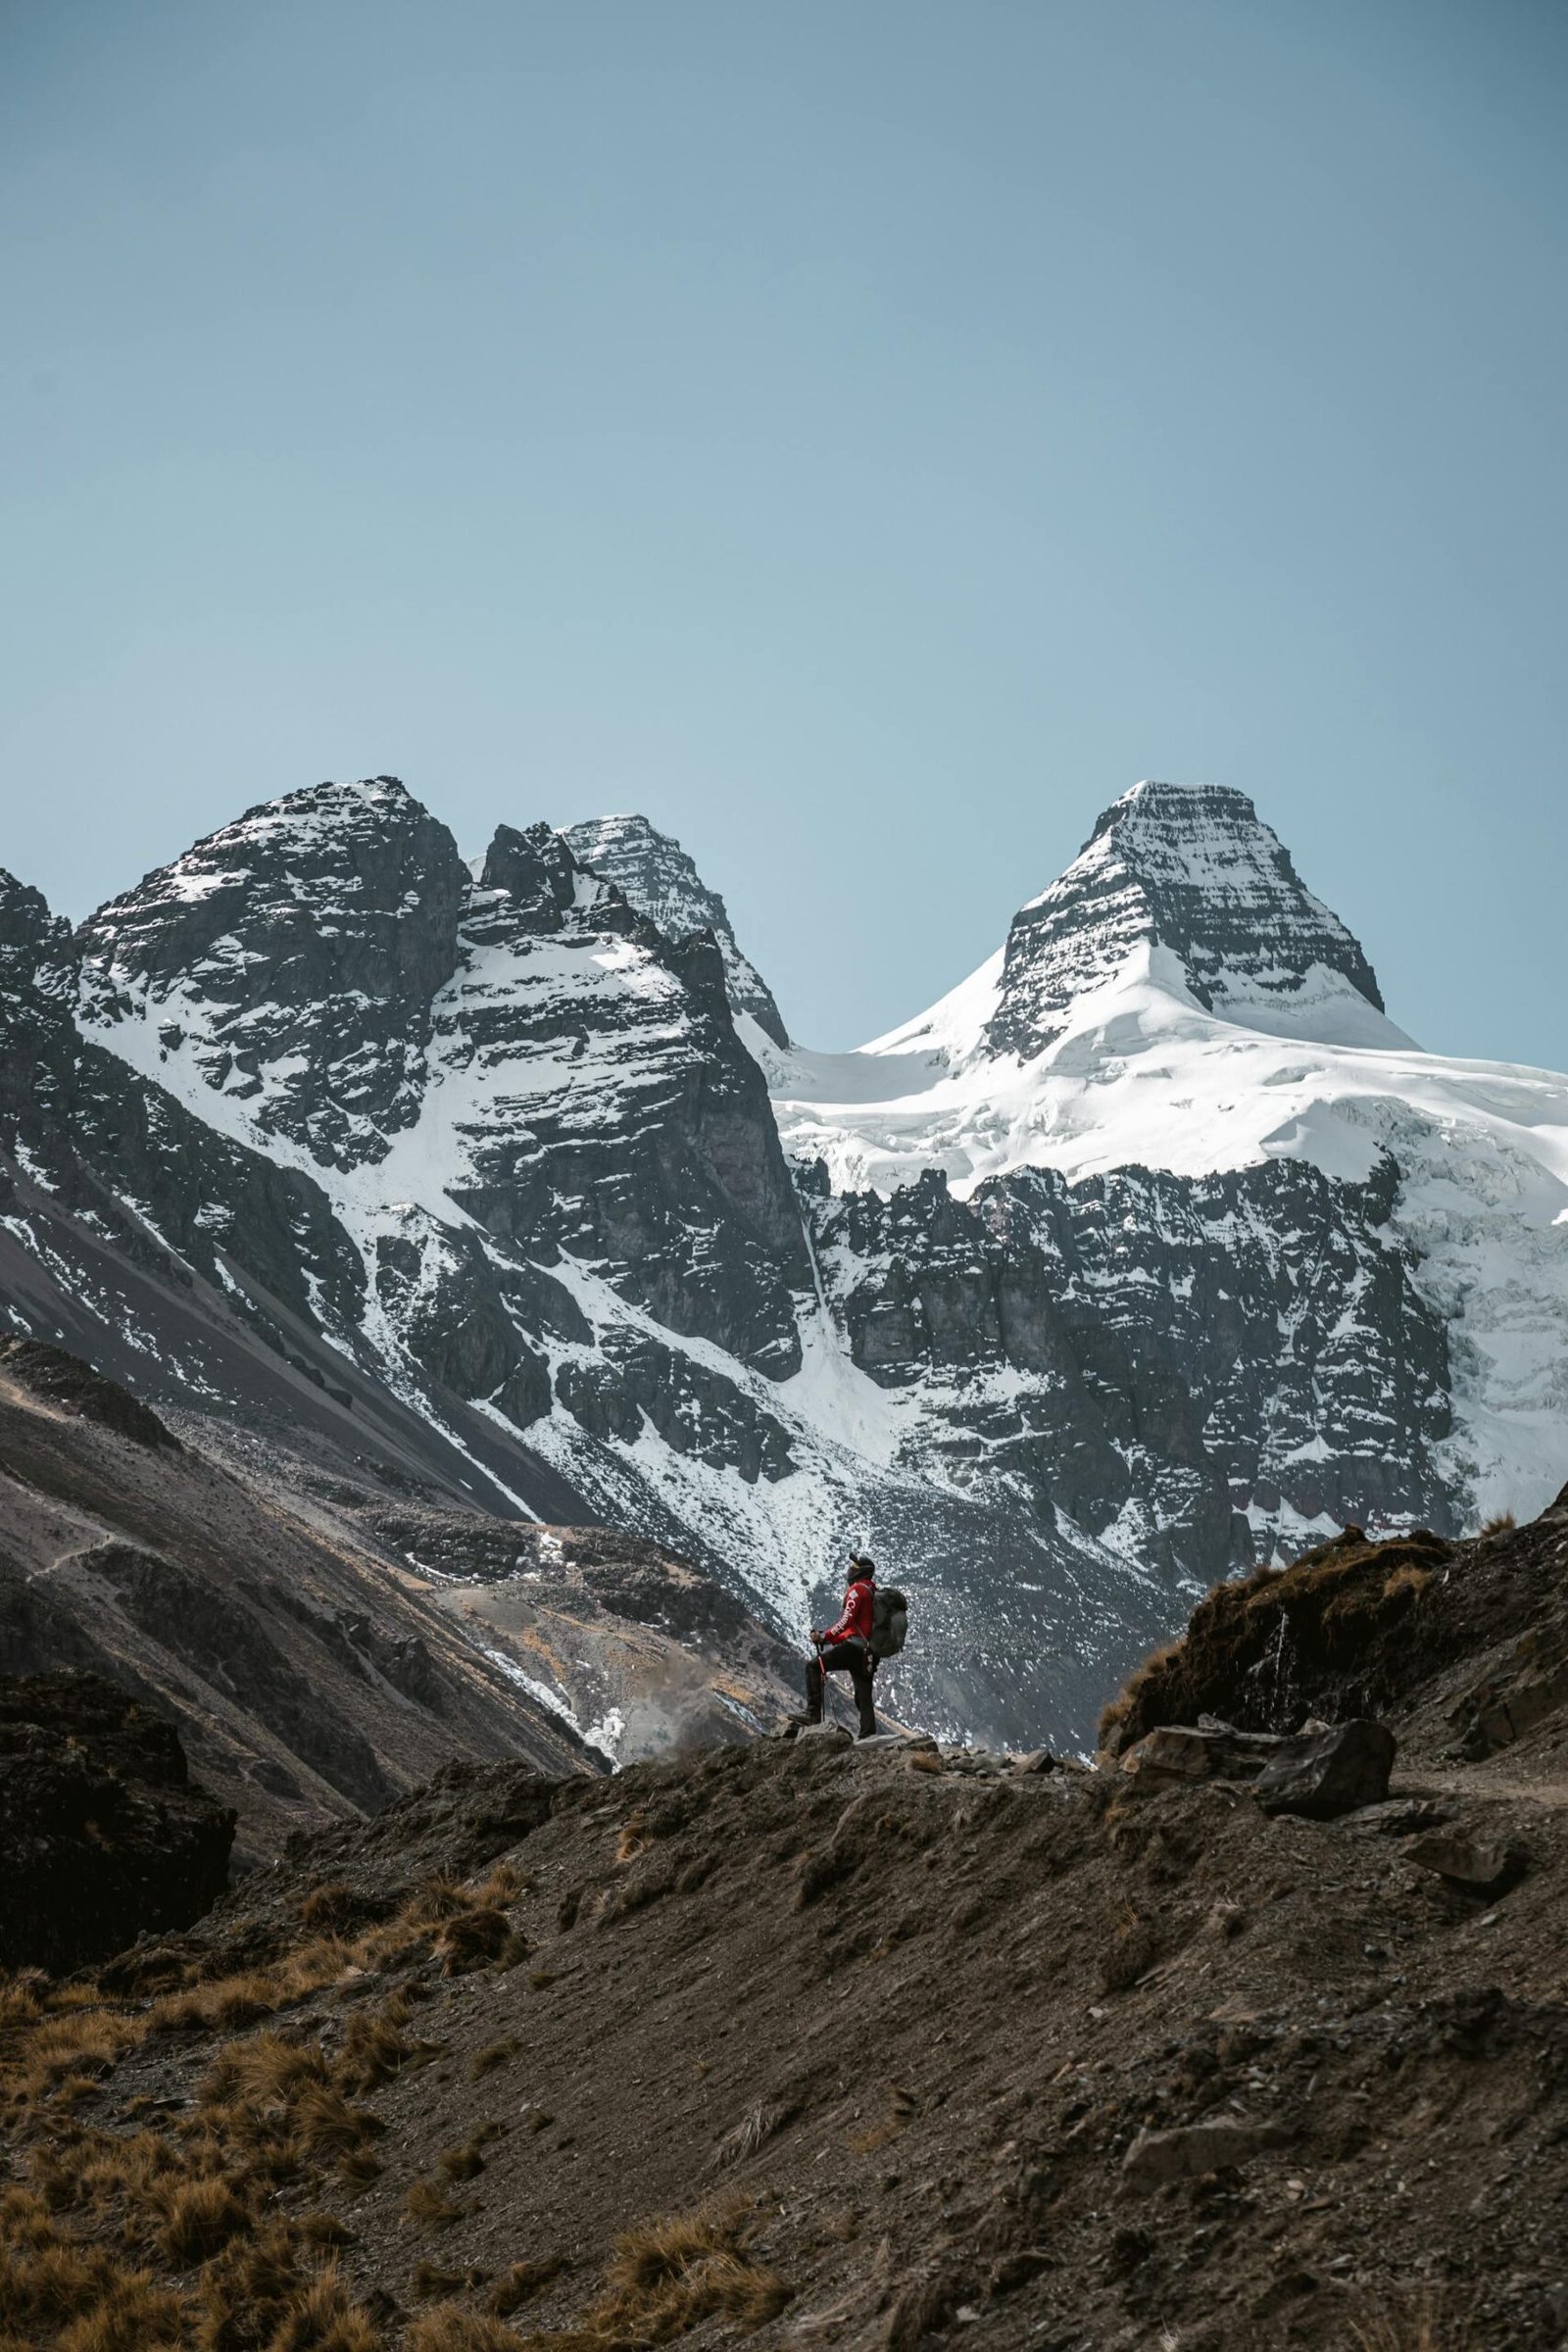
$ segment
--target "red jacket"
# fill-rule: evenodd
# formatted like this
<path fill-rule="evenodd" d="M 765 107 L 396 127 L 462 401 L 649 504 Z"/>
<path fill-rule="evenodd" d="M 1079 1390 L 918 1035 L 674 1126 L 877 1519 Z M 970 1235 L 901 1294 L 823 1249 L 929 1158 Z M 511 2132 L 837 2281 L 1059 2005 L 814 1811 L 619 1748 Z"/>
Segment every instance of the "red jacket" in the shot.
<path fill-rule="evenodd" d="M 859 1577 L 851 1584 L 846 1593 L 843 1611 L 839 1620 L 821 1636 L 824 1646 L 852 1638 L 870 1639 L 873 1620 L 874 1581 L 871 1577 Z"/>

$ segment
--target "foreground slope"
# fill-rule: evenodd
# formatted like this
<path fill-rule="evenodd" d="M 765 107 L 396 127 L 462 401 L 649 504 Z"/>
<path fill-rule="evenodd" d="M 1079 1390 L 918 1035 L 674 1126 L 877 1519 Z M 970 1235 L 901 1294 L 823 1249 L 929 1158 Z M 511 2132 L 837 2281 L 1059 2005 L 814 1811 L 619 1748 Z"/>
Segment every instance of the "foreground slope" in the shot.
<path fill-rule="evenodd" d="M 792 1658 L 723 1589 L 651 1543 L 606 1530 L 501 1522 L 343 1458 L 323 1467 L 247 1435 L 215 1456 L 206 1425 L 190 1420 L 181 1439 L 124 1391 L 61 1351 L 14 1339 L 0 1342 L 0 1628 L 6 1672 L 28 1675 L 66 1665 L 103 1672 L 174 1720 L 196 1775 L 240 1814 L 240 1858 L 270 1857 L 288 1832 L 374 1809 L 455 1758 L 517 1757 L 540 1772 L 592 1774 L 684 1739 L 747 1738 L 778 1721 L 797 1700 Z"/>
<path fill-rule="evenodd" d="M 147 2342 L 307 2343 L 312 2325 L 353 2352 L 497 2352 L 680 2339 L 910 2352 L 923 2345 L 1247 2348 L 1392 2342 L 1533 2352 L 1561 2340 L 1568 2188 L 1568 2034 L 1558 1928 L 1568 1860 L 1568 1497 L 1533 1527 L 1472 1544 L 1428 1544 L 1425 1581 L 1410 1579 L 1407 1543 L 1340 1562 L 1338 1595 L 1360 1594 L 1375 1636 L 1361 1653 L 1403 1743 L 1391 1803 L 1330 1823 L 1265 1817 L 1243 1788 L 1219 1784 L 1152 1794 L 1121 1769 L 1016 1770 L 972 1752 L 777 1741 L 633 1768 L 609 1784 L 460 1768 L 368 1824 L 329 1832 L 244 1886 L 200 1928 L 114 1963 L 95 1989 L 13 1991 L 3 2032 L 7 2093 L 23 2126 L 0 2307 L 24 2344 L 111 2309 L 139 2311 Z M 1563 1688 L 1499 1745 L 1472 1737 L 1476 1689 L 1559 1661 Z M 1251 1690 L 1200 1642 L 1192 1670 L 1234 1715 Z M 1268 1587 L 1289 1613 L 1324 1590 L 1321 1560 Z M 1334 1689 L 1302 1646 L 1300 1694 L 1327 1704 Z"/>

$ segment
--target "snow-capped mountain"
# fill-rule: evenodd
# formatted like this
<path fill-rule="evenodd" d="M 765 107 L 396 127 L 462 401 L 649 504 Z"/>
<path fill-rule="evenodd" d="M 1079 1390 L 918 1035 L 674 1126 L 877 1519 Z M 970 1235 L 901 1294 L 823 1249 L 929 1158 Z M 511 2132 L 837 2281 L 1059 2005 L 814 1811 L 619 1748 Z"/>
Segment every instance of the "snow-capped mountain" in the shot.
<path fill-rule="evenodd" d="M 578 862 L 613 885 L 671 941 L 679 941 L 700 931 L 710 931 L 718 945 L 733 1011 L 750 1017 L 775 1047 L 788 1048 L 789 1038 L 770 990 L 737 944 L 723 899 L 705 885 L 695 864 L 676 840 L 662 833 L 641 815 L 614 815 L 579 823 L 565 829 L 563 836 Z"/>
<path fill-rule="evenodd" d="M 1109 808 L 1068 873 L 1016 916 L 1004 949 L 939 1005 L 855 1054 L 798 1049 L 685 853 L 640 818 L 500 830 L 475 860 L 392 778 L 318 787 L 253 810 L 98 912 L 74 939 L 20 884 L 0 889 L 0 984 L 11 1076 L 0 1099 L 0 1280 L 14 1325 L 75 1347 L 165 1404 L 309 1423 L 320 1447 L 392 1461 L 500 1511 L 610 1519 L 688 1550 L 796 1632 L 818 1616 L 850 1543 L 879 1550 L 915 1596 L 918 1637 L 887 1680 L 896 1705 L 1000 1739 L 1081 1738 L 1117 1672 L 1180 1617 L 1196 1586 L 1348 1520 L 1455 1526 L 1499 1503 L 1530 1510 L 1562 1483 L 1568 1436 L 1568 1079 L 1425 1055 L 1388 1019 L 1367 958 L 1239 792 L 1144 784 Z"/>
<path fill-rule="evenodd" d="M 936 1170 L 956 1200 L 1017 1199 L 1023 1170 L 1053 1171 L 1080 1201 L 1092 1177 L 1111 1193 L 1138 1183 L 1186 1207 L 1216 1185 L 1249 1193 L 1270 1248 L 1302 1226 L 1301 1189 L 1323 1196 L 1323 1232 L 1362 1236 L 1371 1254 L 1329 1324 L 1302 1348 L 1288 1304 L 1249 1369 L 1262 1491 L 1233 1473 L 1232 1494 L 1257 1529 L 1298 1540 L 1341 1519 L 1415 1512 L 1442 1523 L 1508 1507 L 1534 1511 L 1554 1491 L 1568 1453 L 1568 1079 L 1552 1073 L 1424 1054 L 1386 1015 L 1370 964 L 1344 926 L 1299 884 L 1285 851 L 1239 792 L 1144 783 L 1110 808 L 1066 874 L 1014 919 L 1005 949 L 927 1012 L 852 1055 L 768 1055 L 775 1110 L 791 1155 L 824 1162 L 831 1192 L 891 1195 Z M 1393 1419 L 1335 1437 L 1336 1356 L 1348 1375 L 1393 1349 L 1376 1380 Z M 1400 1365 L 1431 1395 L 1415 1424 L 1398 1405 Z M 1218 1335 L 1244 1292 L 1236 1287 L 1198 1321 Z M 1130 1204 L 1124 1231 L 1144 1250 L 1154 1207 Z M 1174 1361 L 1198 1361 L 1198 1332 L 1176 1340 Z"/>

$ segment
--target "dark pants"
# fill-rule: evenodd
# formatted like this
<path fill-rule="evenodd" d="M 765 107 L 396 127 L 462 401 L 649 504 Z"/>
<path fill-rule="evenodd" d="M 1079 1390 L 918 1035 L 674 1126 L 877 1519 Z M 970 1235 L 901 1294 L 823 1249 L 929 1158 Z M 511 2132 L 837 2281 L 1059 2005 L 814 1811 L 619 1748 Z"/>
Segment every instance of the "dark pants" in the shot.
<path fill-rule="evenodd" d="M 872 1737 L 876 1731 L 873 1685 L 876 1661 L 863 1640 L 853 1638 L 821 1648 L 808 1661 L 805 1670 L 808 1712 L 812 1721 L 821 1721 L 825 1688 L 824 1672 L 844 1672 L 850 1674 L 859 1717 L 860 1737 Z"/>

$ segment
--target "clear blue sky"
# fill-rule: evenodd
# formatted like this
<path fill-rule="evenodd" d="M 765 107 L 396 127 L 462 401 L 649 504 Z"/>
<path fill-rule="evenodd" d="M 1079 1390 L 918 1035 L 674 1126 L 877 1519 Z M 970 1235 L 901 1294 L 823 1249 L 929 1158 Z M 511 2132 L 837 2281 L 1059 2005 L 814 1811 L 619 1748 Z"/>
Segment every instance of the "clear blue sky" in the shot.
<path fill-rule="evenodd" d="M 473 847 L 493 825 L 640 807 L 693 850 L 803 1038 L 844 1045 L 912 1011 L 982 958 L 1115 795 L 1145 773 L 1250 789 L 1316 887 L 1364 938 L 1396 1017 L 1431 1047 L 1568 1066 L 1564 876 L 1568 861 L 1568 7 L 1529 0 L 429 0 L 13 2 L 0 10 L 0 858 L 76 914 L 252 802 L 332 774 L 396 771 Z"/>

